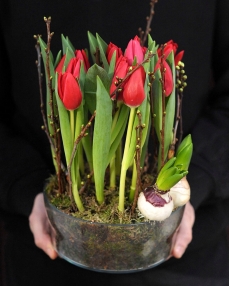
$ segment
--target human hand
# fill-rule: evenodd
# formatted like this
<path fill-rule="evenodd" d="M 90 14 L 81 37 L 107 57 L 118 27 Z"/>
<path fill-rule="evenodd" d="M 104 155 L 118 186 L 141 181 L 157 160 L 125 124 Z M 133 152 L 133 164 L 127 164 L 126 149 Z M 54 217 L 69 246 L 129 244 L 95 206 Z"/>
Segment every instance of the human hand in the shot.
<path fill-rule="evenodd" d="M 188 202 L 185 207 L 184 213 L 180 225 L 177 230 L 173 237 L 173 246 L 171 252 L 171 256 L 175 257 L 176 258 L 181 258 L 185 251 L 189 243 L 191 242 L 192 238 L 192 229 L 195 219 L 195 214 L 194 209 L 190 203 L 191 202 Z"/>
<path fill-rule="evenodd" d="M 54 248 L 52 244 L 51 239 L 50 232 L 51 234 L 51 229 L 46 212 L 45 206 L 44 203 L 44 198 L 42 192 L 35 197 L 33 208 L 31 213 L 29 217 L 29 225 L 34 237 L 34 241 L 36 246 L 44 251 L 51 259 L 55 259 L 58 255 Z"/>

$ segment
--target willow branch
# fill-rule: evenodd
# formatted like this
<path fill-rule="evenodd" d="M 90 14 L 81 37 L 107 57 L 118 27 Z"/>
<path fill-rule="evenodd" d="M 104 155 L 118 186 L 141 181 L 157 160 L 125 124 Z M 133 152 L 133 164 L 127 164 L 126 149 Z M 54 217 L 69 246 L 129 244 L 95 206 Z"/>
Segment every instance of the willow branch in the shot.
<path fill-rule="evenodd" d="M 151 25 L 155 12 L 154 7 L 155 9 L 155 4 L 159 1 L 157 0 L 151 0 L 150 3 L 151 8 L 150 9 L 150 15 L 147 17 L 146 18 L 147 23 L 146 24 L 145 32 L 143 32 L 141 28 L 139 28 L 140 38 L 141 46 L 144 46 L 148 35 L 151 31 Z"/>

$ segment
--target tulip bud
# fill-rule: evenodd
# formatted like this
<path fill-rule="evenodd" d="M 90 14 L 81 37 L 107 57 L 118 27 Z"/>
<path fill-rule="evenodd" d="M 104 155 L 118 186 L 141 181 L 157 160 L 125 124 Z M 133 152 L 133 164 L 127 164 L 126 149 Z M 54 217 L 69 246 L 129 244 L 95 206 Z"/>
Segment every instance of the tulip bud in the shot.
<path fill-rule="evenodd" d="M 68 67 L 67 65 L 66 72 L 67 72 L 71 73 L 74 77 L 75 78 L 79 79 L 80 73 L 80 68 L 81 64 L 80 60 L 76 58 L 72 58 L 69 62 Z"/>
<path fill-rule="evenodd" d="M 117 62 L 118 58 L 122 55 L 122 51 L 121 48 L 117 47 L 117 46 L 110 42 L 107 48 L 106 55 L 108 63 L 110 64 L 110 62 L 112 58 L 114 52 L 116 51 L 116 61 L 114 62 Z"/>
<path fill-rule="evenodd" d="M 125 56 L 126 56 L 128 60 L 128 64 L 131 65 L 132 65 L 135 58 L 137 59 L 137 63 L 139 64 L 143 61 L 144 57 L 145 54 L 147 49 L 146 48 L 141 46 L 140 42 L 140 38 L 138 36 L 134 36 L 136 37 L 132 40 L 130 40 L 128 44 L 125 52 Z"/>
<path fill-rule="evenodd" d="M 58 77 L 58 94 L 64 105 L 67 110 L 72 110 L 76 109 L 80 106 L 82 99 L 82 93 L 80 89 L 79 85 L 77 81 L 71 73 L 67 72 L 63 73 L 65 74 L 59 74 Z"/>
<path fill-rule="evenodd" d="M 90 65 L 87 54 L 86 54 L 85 50 L 76 50 L 75 53 L 76 58 L 80 60 L 81 61 L 83 61 L 84 65 L 85 72 L 89 69 Z"/>
<path fill-rule="evenodd" d="M 64 55 L 61 59 L 56 68 L 55 71 L 59 74 L 63 72 L 63 68 L 66 57 L 66 55 Z"/>
<path fill-rule="evenodd" d="M 163 50 L 164 57 L 167 58 L 169 54 L 173 51 L 175 56 L 178 46 L 179 45 L 172 40 L 171 40 L 169 41 L 165 44 L 163 49 L 159 48 L 157 52 L 158 52 L 158 56 L 160 57 L 162 56 L 162 52 Z"/>
<path fill-rule="evenodd" d="M 175 64 L 175 66 L 178 66 L 178 63 L 182 60 L 184 53 L 183 49 L 182 51 L 181 51 L 176 55 L 174 60 Z"/>
<path fill-rule="evenodd" d="M 126 75 L 129 67 L 127 62 L 127 58 L 123 56 L 120 56 L 117 62 L 115 67 L 114 74 L 112 81 L 112 83 L 110 89 L 110 94 L 112 94 L 112 99 L 115 99 L 115 95 L 113 95 L 113 93 L 117 88 L 117 78 L 123 79 Z M 118 94 L 118 96 L 117 100 L 122 100 L 122 90 L 120 90 Z"/>
<path fill-rule="evenodd" d="M 123 101 L 127 106 L 132 107 L 137 107 L 141 105 L 145 98 L 144 84 L 145 82 L 145 73 L 144 68 L 141 66 L 138 68 L 132 73 L 124 86 L 123 95 Z"/>
<path fill-rule="evenodd" d="M 157 69 L 161 69 L 161 59 L 162 61 L 162 67 L 164 70 L 164 86 L 165 96 L 169 96 L 172 92 L 174 87 L 173 77 L 171 69 L 169 65 L 166 60 L 165 60 L 161 58 L 160 57 L 155 66 L 155 72 Z"/>

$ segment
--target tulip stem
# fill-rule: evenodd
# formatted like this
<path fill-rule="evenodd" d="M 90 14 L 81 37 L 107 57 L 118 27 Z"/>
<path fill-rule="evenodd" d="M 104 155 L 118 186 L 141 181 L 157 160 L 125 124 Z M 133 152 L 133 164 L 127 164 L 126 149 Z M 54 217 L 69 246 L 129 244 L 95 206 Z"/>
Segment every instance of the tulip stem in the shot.
<path fill-rule="evenodd" d="M 137 171 L 136 164 L 133 164 L 133 168 L 132 179 L 130 189 L 129 198 L 129 202 L 132 203 L 134 199 L 136 189 L 137 177 Z"/>
<path fill-rule="evenodd" d="M 84 210 L 84 208 L 80 198 L 78 189 L 77 184 L 77 182 L 73 182 L 72 187 L 73 196 L 77 207 L 80 212 L 83 212 Z"/>
<path fill-rule="evenodd" d="M 136 108 L 131 108 L 130 113 L 126 138 L 125 144 L 123 157 L 122 162 L 120 179 L 119 192 L 119 205 L 118 207 L 119 211 L 123 212 L 124 210 L 125 192 L 125 187 L 126 173 L 129 166 L 126 166 L 127 160 L 129 154 L 128 153 L 130 145 L 131 135 L 132 135 L 133 125 L 135 117 L 135 112 Z"/>
<path fill-rule="evenodd" d="M 74 131 L 75 127 L 75 121 L 74 110 L 70 110 L 70 123 L 71 129 L 72 139 L 73 141 L 75 137 L 74 135 L 75 131 L 74 133 L 75 129 Z"/>
<path fill-rule="evenodd" d="M 116 170 L 115 166 L 116 168 L 115 164 L 116 160 L 115 155 L 114 155 L 111 160 L 110 163 L 110 188 L 112 189 L 116 187 Z"/>

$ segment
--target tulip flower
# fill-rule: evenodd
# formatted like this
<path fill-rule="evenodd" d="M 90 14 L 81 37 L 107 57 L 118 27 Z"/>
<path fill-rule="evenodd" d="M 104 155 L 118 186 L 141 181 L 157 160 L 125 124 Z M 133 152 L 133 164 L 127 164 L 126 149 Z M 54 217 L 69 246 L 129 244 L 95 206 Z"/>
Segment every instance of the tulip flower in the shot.
<path fill-rule="evenodd" d="M 80 75 L 80 70 L 82 61 L 84 64 L 84 69 L 86 73 L 87 71 L 90 66 L 88 59 L 84 50 L 80 51 L 81 50 L 76 50 L 75 53 L 76 57 L 71 59 L 66 69 L 66 72 L 68 72 L 72 73 L 75 78 L 79 79 Z"/>
<path fill-rule="evenodd" d="M 90 65 L 87 55 L 85 51 L 86 50 L 76 50 L 75 53 L 76 58 L 83 61 L 84 65 L 85 72 L 89 69 Z"/>
<path fill-rule="evenodd" d="M 107 48 L 106 55 L 108 63 L 110 64 L 110 62 L 112 58 L 114 52 L 116 51 L 116 61 L 114 62 L 117 62 L 118 58 L 122 55 L 123 55 L 121 48 L 118 47 L 114 44 L 110 42 Z"/>
<path fill-rule="evenodd" d="M 159 59 L 155 66 L 155 72 L 157 69 L 161 69 L 161 60 L 162 62 L 162 66 L 164 70 L 165 68 L 164 77 L 164 84 L 165 96 L 169 96 L 172 93 L 174 85 L 172 72 L 170 67 L 168 63 L 163 58 L 159 58 Z"/>
<path fill-rule="evenodd" d="M 176 66 L 177 66 L 179 61 L 181 61 L 183 57 L 184 53 L 183 49 L 182 51 L 180 51 L 177 55 L 178 44 L 176 43 L 172 40 L 169 41 L 164 45 L 163 52 L 165 60 L 171 52 L 172 50 L 174 54 L 175 67 Z M 162 55 L 162 50 L 160 47 L 157 52 L 159 57 L 163 56 Z"/>
<path fill-rule="evenodd" d="M 176 55 L 174 60 L 175 64 L 175 66 L 177 66 L 180 60 L 181 61 L 182 60 L 184 53 L 183 49 L 182 51 L 181 51 Z"/>
<path fill-rule="evenodd" d="M 147 49 L 146 47 L 142 47 L 140 44 L 140 38 L 137 36 L 135 36 L 133 40 L 130 40 L 128 44 L 124 55 L 126 56 L 128 60 L 128 64 L 131 66 L 132 65 L 135 58 L 137 59 L 137 63 L 139 64 L 143 61 L 145 53 L 146 53 Z"/>
<path fill-rule="evenodd" d="M 82 93 L 79 86 L 78 82 L 73 75 L 69 72 L 65 72 L 58 75 L 58 94 L 64 105 L 67 110 L 72 110 L 76 109 L 80 106 L 82 99 Z"/>
<path fill-rule="evenodd" d="M 163 52 L 165 58 L 169 57 L 168 56 L 171 52 L 172 51 L 173 51 L 175 56 L 176 53 L 178 48 L 178 44 L 173 41 L 174 40 L 171 40 L 169 41 L 164 45 Z M 158 56 L 161 57 L 162 55 L 162 50 L 160 47 L 157 52 L 158 52 Z"/>
<path fill-rule="evenodd" d="M 58 74 L 62 73 L 63 68 L 66 57 L 66 55 L 64 55 L 61 59 L 57 66 L 55 70 Z"/>
<path fill-rule="evenodd" d="M 80 60 L 76 58 L 72 58 L 69 62 L 68 67 L 67 65 L 66 72 L 67 72 L 71 73 L 74 77 L 75 78 L 79 79 L 80 73 L 81 62 Z"/>
<path fill-rule="evenodd" d="M 115 99 L 116 95 L 112 95 L 113 93 L 117 88 L 117 78 L 123 79 L 126 75 L 128 71 L 129 66 L 126 57 L 121 55 L 118 60 L 115 67 L 114 74 L 112 81 L 112 83 L 110 89 L 110 94 L 113 96 L 110 98 Z M 119 92 L 117 100 L 123 100 L 122 94 L 123 94 L 122 90 L 121 92 Z"/>
<path fill-rule="evenodd" d="M 140 66 L 132 73 L 127 81 L 124 86 L 123 91 L 123 101 L 127 106 L 132 107 L 137 107 L 141 105 L 145 98 L 144 84 L 145 82 L 145 72 L 144 67 Z"/>

